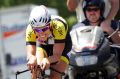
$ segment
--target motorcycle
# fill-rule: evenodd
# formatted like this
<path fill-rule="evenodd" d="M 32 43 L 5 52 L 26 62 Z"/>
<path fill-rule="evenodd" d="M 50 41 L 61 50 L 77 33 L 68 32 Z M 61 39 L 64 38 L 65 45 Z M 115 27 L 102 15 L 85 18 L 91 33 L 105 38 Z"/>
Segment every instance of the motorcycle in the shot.
<path fill-rule="evenodd" d="M 118 62 L 116 57 L 117 53 L 118 52 L 114 53 L 111 53 L 111 48 L 113 48 L 116 46 L 112 46 L 108 39 L 106 38 L 102 29 L 98 26 L 92 27 L 94 26 L 82 26 L 84 27 L 80 27 L 76 29 L 73 29 L 72 32 L 70 32 L 71 37 L 72 41 L 72 48 L 70 52 L 69 51 L 68 55 L 70 59 L 70 65 L 68 71 L 68 76 L 64 79 L 111 79 L 108 74 L 109 72 L 105 69 L 105 65 L 106 66 L 110 63 L 114 61 L 114 65 L 115 63 L 117 66 L 117 62 Z M 118 69 L 117 67 L 116 69 Z M 112 79 L 114 79 L 113 77 Z"/>

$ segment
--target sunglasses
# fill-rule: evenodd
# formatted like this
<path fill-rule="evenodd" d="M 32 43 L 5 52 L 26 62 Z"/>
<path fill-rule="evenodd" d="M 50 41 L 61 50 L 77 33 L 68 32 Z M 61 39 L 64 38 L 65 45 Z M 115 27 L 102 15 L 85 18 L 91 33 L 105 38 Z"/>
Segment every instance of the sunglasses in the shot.
<path fill-rule="evenodd" d="M 50 28 L 48 27 L 44 27 L 46 28 L 33 28 L 34 31 L 39 33 L 44 32 Z"/>
<path fill-rule="evenodd" d="M 101 9 L 99 8 L 87 8 L 86 11 L 90 12 L 93 11 L 97 11 Z"/>

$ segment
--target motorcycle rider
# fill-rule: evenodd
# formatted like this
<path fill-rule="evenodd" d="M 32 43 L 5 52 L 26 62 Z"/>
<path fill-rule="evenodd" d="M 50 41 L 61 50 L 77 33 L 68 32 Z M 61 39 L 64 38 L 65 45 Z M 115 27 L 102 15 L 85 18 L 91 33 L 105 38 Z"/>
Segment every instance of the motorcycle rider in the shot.
<path fill-rule="evenodd" d="M 105 8 L 105 4 L 103 0 L 93 0 L 89 1 L 84 1 L 82 7 L 83 5 L 83 9 L 84 13 L 86 19 L 84 21 L 80 22 L 73 26 L 72 30 L 70 31 L 72 32 L 73 29 L 76 29 L 83 26 L 94 26 L 92 27 L 96 26 L 100 26 L 103 30 L 105 34 L 105 36 L 109 36 L 110 35 L 114 32 L 117 27 L 117 22 L 115 21 L 111 21 L 111 27 L 109 26 L 101 26 L 101 24 L 105 19 L 103 15 L 104 13 Z M 118 72 L 118 64 L 114 61 L 111 62 L 106 66 L 105 67 L 110 78 L 111 79 L 111 78 L 113 79 L 113 77 L 115 77 Z M 110 42 L 117 44 L 120 43 L 120 38 L 118 34 L 118 32 L 116 32 L 110 39 L 109 37 Z"/>
<path fill-rule="evenodd" d="M 92 0 L 90 1 L 84 1 L 83 4 L 83 9 L 86 19 L 84 21 L 80 22 L 73 26 L 73 28 L 77 27 L 78 25 L 78 28 L 81 24 L 84 25 L 89 25 L 96 26 L 97 25 L 102 27 L 103 31 L 107 33 L 109 35 L 111 35 L 115 30 L 116 26 L 117 26 L 115 21 L 111 21 L 111 28 L 110 26 L 106 26 L 106 27 L 101 26 L 101 24 L 105 19 L 103 15 L 104 15 L 105 5 L 104 1 L 102 0 Z M 111 37 L 111 38 L 113 42 L 117 44 L 120 43 L 120 36 L 119 38 L 118 32 Z"/>
<path fill-rule="evenodd" d="M 110 26 L 110 21 L 115 18 L 116 15 L 119 9 L 119 0 L 104 0 L 105 2 L 105 10 L 104 15 L 106 18 L 104 22 L 103 20 L 103 24 L 105 27 L 106 23 L 108 25 L 109 24 Z M 79 22 L 83 21 L 85 19 L 82 8 L 82 4 L 84 0 L 67 0 L 66 4 L 68 8 L 69 11 L 75 11 L 76 9 L 76 12 L 77 18 Z"/>

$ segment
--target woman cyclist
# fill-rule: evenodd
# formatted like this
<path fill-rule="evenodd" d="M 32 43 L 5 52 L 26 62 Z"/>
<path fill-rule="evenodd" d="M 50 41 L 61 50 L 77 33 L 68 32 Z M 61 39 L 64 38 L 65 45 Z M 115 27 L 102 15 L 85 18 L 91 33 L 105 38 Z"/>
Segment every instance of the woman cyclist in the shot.
<path fill-rule="evenodd" d="M 64 72 L 67 67 L 68 63 L 69 63 L 68 58 L 66 54 L 66 51 L 64 50 L 65 46 L 65 42 L 66 36 L 68 30 L 68 26 L 66 22 L 62 17 L 58 16 L 50 15 L 47 9 L 44 5 L 41 5 L 34 8 L 33 9 L 30 14 L 29 22 L 30 22 L 28 26 L 27 25 L 26 34 L 26 39 L 27 57 L 27 61 L 28 59 L 27 65 L 28 67 L 31 71 L 32 75 L 32 79 L 36 79 L 38 76 L 39 69 L 38 71 L 37 66 L 39 65 L 42 70 L 43 71 L 51 67 L 60 72 Z M 61 74 L 51 70 L 50 79 L 61 79 Z"/>

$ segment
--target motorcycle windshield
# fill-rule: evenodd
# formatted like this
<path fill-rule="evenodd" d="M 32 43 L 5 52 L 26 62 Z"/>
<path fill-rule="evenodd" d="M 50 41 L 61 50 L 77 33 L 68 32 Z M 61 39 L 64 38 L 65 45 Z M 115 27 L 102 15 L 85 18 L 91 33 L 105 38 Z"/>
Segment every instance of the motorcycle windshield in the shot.
<path fill-rule="evenodd" d="M 101 41 L 101 39 L 102 39 L 104 34 L 103 33 L 102 29 L 100 27 L 96 26 L 95 27 L 93 26 L 83 26 L 75 29 L 70 33 L 72 38 L 71 37 L 73 45 L 72 48 L 75 52 L 80 52 L 89 51 L 96 50 L 96 49 L 99 45 Z"/>

